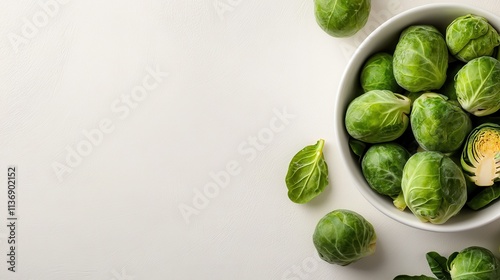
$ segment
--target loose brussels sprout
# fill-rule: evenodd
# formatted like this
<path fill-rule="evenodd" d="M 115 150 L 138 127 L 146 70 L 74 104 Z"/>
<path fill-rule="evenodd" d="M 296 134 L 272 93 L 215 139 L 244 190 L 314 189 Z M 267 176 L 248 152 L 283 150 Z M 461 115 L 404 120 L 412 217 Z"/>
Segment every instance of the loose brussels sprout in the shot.
<path fill-rule="evenodd" d="M 468 178 L 478 186 L 492 186 L 494 182 L 500 180 L 500 125 L 491 123 L 484 123 L 473 129 L 468 136 L 462 152 L 461 160 L 461 164 L 465 174 Z"/>
<path fill-rule="evenodd" d="M 359 31 L 367 22 L 371 8 L 371 0 L 315 0 L 315 14 L 316 20 L 320 27 L 331 36 L 338 37 L 348 37 L 353 35 Z"/>
<path fill-rule="evenodd" d="M 376 247 L 376 234 L 372 225 L 364 217 L 357 213 L 349 210 L 339 209 L 331 212 L 326 215 L 318 222 L 313 235 L 313 243 L 318 252 L 320 258 L 329 263 L 345 266 L 362 258 L 374 254 Z"/>
<path fill-rule="evenodd" d="M 464 176 L 460 167 L 456 164 L 448 157 L 439 152 L 425 151 L 412 155 L 405 165 L 403 170 L 402 185 L 402 190 L 405 202 L 408 207 L 418 219 L 424 222 L 430 222 L 434 224 L 440 224 L 444 223 L 450 218 L 458 213 L 466 203 L 467 195 L 467 188 Z"/>
<path fill-rule="evenodd" d="M 393 70 L 393 56 L 387 53 L 381 52 L 373 55 L 366 61 L 362 69 L 360 77 L 360 82 L 365 93 L 372 90 L 389 90 L 393 92 L 401 92 L 401 87 L 397 83 L 394 77 Z"/>
<path fill-rule="evenodd" d="M 500 39 L 498 33 L 488 22 L 486 18 L 470 14 L 456 18 L 446 29 L 446 42 L 450 51 L 453 56 L 462 61 L 467 62 L 475 58 L 483 56 L 490 56 L 494 53 L 494 48 L 500 44 Z"/>
<path fill-rule="evenodd" d="M 491 114 L 500 109 L 500 62 L 494 58 L 486 56 L 483 56 L 470 61 L 460 69 L 455 77 L 455 86 L 457 98 L 463 109 L 477 116 L 483 116 Z"/>
<path fill-rule="evenodd" d="M 446 97 L 442 95 L 434 93 L 424 93 L 414 101 L 412 111 L 410 117 L 410 122 L 413 133 L 420 146 L 426 150 L 433 151 L 437 151 L 445 153 L 450 153 L 460 148 L 465 139 L 472 128 L 472 123 L 467 113 L 463 111 L 461 107 L 455 102 L 447 101 Z"/>
<path fill-rule="evenodd" d="M 375 90 L 363 94 L 354 99 L 349 105 L 346 112 L 345 123 L 347 131 L 353 138 L 369 143 L 375 143 L 388 142 L 394 140 L 403 134 L 409 123 L 409 119 L 408 114 L 410 113 L 411 101 L 405 96 L 386 90 Z"/>
<path fill-rule="evenodd" d="M 367 151 L 362 160 L 362 172 L 370 187 L 380 194 L 388 196 L 394 199 L 398 198 L 401 192 L 401 181 L 403 173 L 403 169 L 406 162 L 410 158 L 410 153 L 405 148 L 398 144 L 394 143 L 382 143 L 371 146 Z M 398 208 L 399 204 L 395 203 Z"/>
<path fill-rule="evenodd" d="M 448 48 L 442 34 L 434 27 L 428 25 L 415 25 L 407 28 L 403 31 L 398 42 L 394 53 L 393 64 L 395 78 L 399 85 L 410 92 L 417 92 L 438 89 L 443 85 L 446 79 L 446 73 L 448 65 Z"/>
<path fill-rule="evenodd" d="M 467 248 L 466 248 L 456 254 L 452 254 L 448 259 L 449 269 L 451 279 L 456 280 L 469 280 L 473 279 L 482 280 L 496 280 L 500 279 L 500 262 L 491 251 L 485 248 L 476 246 L 472 246 Z"/>

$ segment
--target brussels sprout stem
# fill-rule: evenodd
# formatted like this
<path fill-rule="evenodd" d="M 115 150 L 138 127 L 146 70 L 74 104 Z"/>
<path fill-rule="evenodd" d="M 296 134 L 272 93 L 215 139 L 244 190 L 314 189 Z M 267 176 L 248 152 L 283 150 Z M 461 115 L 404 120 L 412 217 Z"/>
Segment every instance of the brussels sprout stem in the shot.
<path fill-rule="evenodd" d="M 395 207 L 401 211 L 404 211 L 407 205 L 406 204 L 404 200 L 403 192 L 399 192 L 401 193 L 393 200 L 393 205 L 394 203 Z"/>

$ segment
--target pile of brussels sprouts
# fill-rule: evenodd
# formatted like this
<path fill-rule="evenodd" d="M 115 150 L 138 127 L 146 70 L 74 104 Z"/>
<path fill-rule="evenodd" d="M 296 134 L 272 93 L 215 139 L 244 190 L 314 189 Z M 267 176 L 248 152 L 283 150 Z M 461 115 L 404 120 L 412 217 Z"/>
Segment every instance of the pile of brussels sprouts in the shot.
<path fill-rule="evenodd" d="M 391 198 L 398 209 L 403 210 L 407 208 L 421 221 L 442 224 L 462 210 L 466 206 L 476 211 L 487 206 L 500 197 L 500 154 L 500 62 L 497 56 L 500 36 L 484 17 L 469 14 L 457 18 L 449 24 L 444 33 L 430 25 L 412 25 L 402 31 L 393 52 L 373 53 L 365 63 L 360 73 L 360 94 L 348 105 L 345 116 L 345 127 L 350 136 L 350 147 L 360 159 L 362 172 L 368 184 L 374 191 Z"/>

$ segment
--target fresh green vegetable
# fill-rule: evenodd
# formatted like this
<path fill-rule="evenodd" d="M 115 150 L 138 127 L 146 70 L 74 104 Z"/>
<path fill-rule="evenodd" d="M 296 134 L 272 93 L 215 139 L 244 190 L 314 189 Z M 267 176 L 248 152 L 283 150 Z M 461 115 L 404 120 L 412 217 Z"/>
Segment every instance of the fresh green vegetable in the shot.
<path fill-rule="evenodd" d="M 434 275 L 439 279 L 451 280 L 451 278 L 447 269 L 447 259 L 436 252 L 428 252 L 426 255 L 426 259 L 431 270 Z"/>
<path fill-rule="evenodd" d="M 316 21 L 323 30 L 330 35 L 336 37 L 348 37 L 353 35 L 363 28 L 367 21 L 371 10 L 371 0 L 315 0 L 315 13 Z"/>
<path fill-rule="evenodd" d="M 398 144 L 394 143 L 382 143 L 371 146 L 367 151 L 362 160 L 362 172 L 370 187 L 380 194 L 388 196 L 395 200 L 401 193 L 401 183 L 403 172 L 403 168 L 410 156 L 410 153 L 405 148 Z M 394 204 L 398 206 L 401 204 Z"/>
<path fill-rule="evenodd" d="M 465 110 L 476 116 L 485 116 L 494 113 L 500 109 L 500 61 L 494 58 L 486 56 L 483 56 L 470 61 L 460 69 L 455 77 L 455 88 L 458 101 L 464 110 Z"/>
<path fill-rule="evenodd" d="M 491 251 L 485 248 L 476 246 L 472 246 L 462 250 L 457 254 L 452 255 L 448 259 L 449 272 L 452 280 L 496 280 L 500 279 L 500 261 L 495 257 Z"/>
<path fill-rule="evenodd" d="M 353 138 L 369 143 L 377 143 L 388 142 L 396 139 L 403 134 L 409 123 L 409 119 L 408 115 L 410 112 L 411 103 L 410 99 L 402 95 L 386 90 L 374 90 L 363 94 L 354 99 L 348 106 L 345 118 L 345 123 L 347 131 Z"/>
<path fill-rule="evenodd" d="M 402 185 L 402 190 L 405 202 L 414 215 L 423 222 L 430 222 L 434 224 L 440 224 L 444 223 L 450 218 L 458 213 L 466 203 L 467 195 L 467 188 L 465 179 L 461 169 L 453 160 L 439 152 L 429 151 L 413 154 L 405 165 L 403 170 Z"/>
<path fill-rule="evenodd" d="M 414 101 L 412 111 L 410 117 L 410 122 L 412 130 L 416 140 L 423 149 L 431 151 L 437 151 L 445 153 L 450 153 L 459 149 L 472 128 L 472 123 L 467 113 L 463 111 L 461 107 L 456 102 L 448 101 L 446 96 L 434 93 L 424 93 Z"/>
<path fill-rule="evenodd" d="M 351 149 L 351 150 L 355 155 L 359 157 L 360 161 L 361 160 L 367 149 L 367 144 L 361 141 L 354 139 L 350 138 L 349 141 L 349 145 Z"/>
<path fill-rule="evenodd" d="M 323 192 L 328 184 L 328 167 L 323 155 L 324 141 L 325 140 L 321 139 L 314 145 L 307 146 L 298 152 L 292 159 L 285 179 L 288 190 L 288 196 L 292 202 L 303 204 L 308 202 Z"/>
<path fill-rule="evenodd" d="M 456 18 L 446 29 L 446 42 L 451 53 L 453 55 L 458 59 L 462 61 L 467 62 L 475 58 L 483 56 L 490 56 L 494 53 L 494 48 L 500 44 L 500 39 L 498 33 L 488 22 L 486 18 L 479 16 L 470 14 Z"/>
<path fill-rule="evenodd" d="M 407 28 L 403 31 L 398 42 L 394 53 L 393 64 L 395 78 L 399 85 L 410 92 L 418 92 L 439 89 L 444 83 L 446 79 L 446 73 L 448 65 L 448 49 L 444 37 L 435 27 L 428 25 L 415 25 Z"/>
<path fill-rule="evenodd" d="M 483 189 L 476 194 L 467 202 L 467 206 L 472 209 L 474 210 L 478 210 L 483 208 L 490 204 L 492 202 L 500 198 L 500 185 L 493 185 L 495 186 L 488 187 Z"/>
<path fill-rule="evenodd" d="M 496 280 L 500 279 L 500 262 L 491 251 L 483 247 L 475 246 L 470 246 L 459 252 L 454 252 L 447 258 L 444 257 L 435 252 L 430 252 L 426 254 L 426 258 L 433 274 L 438 278 L 433 278 L 426 276 L 411 276 L 401 275 L 394 278 L 395 280 L 416 279 L 463 280 Z"/>
<path fill-rule="evenodd" d="M 372 90 L 389 90 L 393 92 L 401 92 L 402 90 L 395 80 L 393 72 L 393 56 L 390 54 L 384 52 L 380 52 L 373 55 L 366 61 L 362 69 L 360 77 L 360 82 L 365 93 Z"/>
<path fill-rule="evenodd" d="M 351 210 L 339 209 L 331 212 L 326 215 L 318 222 L 313 235 L 313 243 L 321 259 L 329 263 L 336 264 L 344 266 L 363 258 L 373 254 L 376 248 L 376 233 L 371 223 L 366 220 L 363 216 Z"/>
<path fill-rule="evenodd" d="M 494 182 L 500 180 L 500 125 L 491 123 L 484 123 L 473 129 L 468 136 L 462 153 L 461 162 L 462 167 L 467 177 L 478 186 L 492 186 Z"/>

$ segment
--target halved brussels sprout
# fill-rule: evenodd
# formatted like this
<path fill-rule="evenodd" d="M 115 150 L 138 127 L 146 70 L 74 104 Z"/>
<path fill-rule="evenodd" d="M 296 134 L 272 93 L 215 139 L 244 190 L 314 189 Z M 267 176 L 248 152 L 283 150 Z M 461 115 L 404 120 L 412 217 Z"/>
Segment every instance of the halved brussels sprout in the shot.
<path fill-rule="evenodd" d="M 363 66 L 360 77 L 361 86 L 365 92 L 373 90 L 389 90 L 393 92 L 400 92 L 402 89 L 397 83 L 394 77 L 393 70 L 393 56 L 390 54 L 384 52 L 380 52 L 373 55 L 367 60 Z"/>
<path fill-rule="evenodd" d="M 467 62 L 475 58 L 482 56 L 490 56 L 494 53 L 494 48 L 500 44 L 500 39 L 498 33 L 488 22 L 486 18 L 470 14 L 456 18 L 446 29 L 446 42 L 452 55 L 462 61 Z"/>
<path fill-rule="evenodd" d="M 414 102 L 410 118 L 411 127 L 416 140 L 423 149 L 431 151 L 437 151 L 445 153 L 450 153 L 459 149 L 472 128 L 472 123 L 467 113 L 460 107 L 456 101 L 448 101 L 444 95 L 433 93 L 424 93 L 417 98 Z"/>
<path fill-rule="evenodd" d="M 476 116 L 485 116 L 494 113 L 500 109 L 500 61 L 494 58 L 487 56 L 483 56 L 470 61 L 460 69 L 455 77 L 455 88 L 458 101 L 464 110 L 465 110 Z"/>
<path fill-rule="evenodd" d="M 461 157 L 461 164 L 464 171 L 468 178 L 478 186 L 492 186 L 495 182 L 500 180 L 500 125 L 492 123 L 484 123 L 473 129 L 467 138 Z"/>
<path fill-rule="evenodd" d="M 416 92 L 439 89 L 444 83 L 446 79 L 446 73 L 448 65 L 448 49 L 444 37 L 435 27 L 428 25 L 415 25 L 407 28 L 403 31 L 396 46 L 393 59 L 393 69 L 395 78 L 398 84 L 405 89 L 411 92 Z"/>
<path fill-rule="evenodd" d="M 402 190 L 405 202 L 407 206 L 420 221 L 425 222 L 430 222 L 434 224 L 440 224 L 444 223 L 450 218 L 455 215 L 462 209 L 466 202 L 467 196 L 467 188 L 465 179 L 461 169 L 453 160 L 439 152 L 425 151 L 412 155 L 405 165 L 403 170 L 402 185 Z"/>
<path fill-rule="evenodd" d="M 411 103 L 410 99 L 402 95 L 386 90 L 374 90 L 363 94 L 354 99 L 349 105 L 346 112 L 345 120 L 345 124 L 347 131 L 353 138 L 369 143 L 375 143 L 388 142 L 396 139 L 403 134 L 409 123 L 409 119 L 408 115 L 410 112 Z"/>

